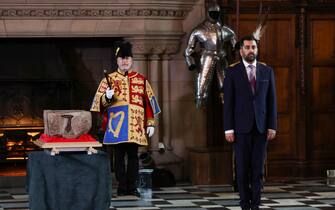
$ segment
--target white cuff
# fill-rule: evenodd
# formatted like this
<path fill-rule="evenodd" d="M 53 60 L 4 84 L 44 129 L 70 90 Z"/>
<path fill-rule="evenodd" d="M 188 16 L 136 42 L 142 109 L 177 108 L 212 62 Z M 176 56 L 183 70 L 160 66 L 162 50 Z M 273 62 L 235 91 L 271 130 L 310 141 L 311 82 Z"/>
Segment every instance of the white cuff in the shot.
<path fill-rule="evenodd" d="M 226 130 L 225 133 L 226 134 L 234 133 L 234 130 L 232 129 L 230 130 Z"/>

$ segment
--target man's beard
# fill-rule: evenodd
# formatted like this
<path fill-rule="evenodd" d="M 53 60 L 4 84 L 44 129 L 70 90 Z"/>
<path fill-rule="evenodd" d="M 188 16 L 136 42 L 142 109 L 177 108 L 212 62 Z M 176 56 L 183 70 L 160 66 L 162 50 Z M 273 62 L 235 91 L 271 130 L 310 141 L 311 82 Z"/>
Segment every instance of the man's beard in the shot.
<path fill-rule="evenodd" d="M 256 58 L 256 55 L 253 53 L 249 53 L 245 58 L 246 61 L 252 63 L 250 62 L 254 62 Z"/>

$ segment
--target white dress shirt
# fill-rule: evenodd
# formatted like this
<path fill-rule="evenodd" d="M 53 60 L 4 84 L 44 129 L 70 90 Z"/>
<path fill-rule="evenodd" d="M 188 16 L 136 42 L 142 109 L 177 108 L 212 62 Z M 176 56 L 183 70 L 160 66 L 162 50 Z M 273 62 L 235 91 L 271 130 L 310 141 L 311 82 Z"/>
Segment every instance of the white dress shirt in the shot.
<path fill-rule="evenodd" d="M 247 66 L 252 65 L 255 67 L 254 69 L 256 69 L 256 66 L 257 63 L 256 58 L 253 63 L 249 63 L 243 59 L 242 60 L 244 65 L 247 72 L 247 75 L 250 75 L 250 71 L 251 71 L 249 67 Z M 257 79 L 256 76 L 256 71 L 254 75 L 255 77 L 255 79 Z"/>

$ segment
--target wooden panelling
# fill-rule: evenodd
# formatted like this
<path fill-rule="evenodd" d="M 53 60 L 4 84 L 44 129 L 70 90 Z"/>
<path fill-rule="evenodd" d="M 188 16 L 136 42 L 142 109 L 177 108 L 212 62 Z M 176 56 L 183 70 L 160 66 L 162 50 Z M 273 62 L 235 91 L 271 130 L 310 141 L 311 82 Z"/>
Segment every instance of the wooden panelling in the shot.
<path fill-rule="evenodd" d="M 324 174 L 326 169 L 333 168 L 335 167 L 335 140 L 334 142 L 335 134 L 335 66 L 335 14 L 311 14 L 309 23 L 310 27 L 310 60 L 309 77 L 310 87 L 309 89 L 310 97 L 308 101 L 309 105 L 308 114 L 309 119 L 307 129 L 307 156 L 310 163 L 310 170 L 309 172 L 312 176 L 316 174 Z"/>
<path fill-rule="evenodd" d="M 276 140 L 269 143 L 269 159 L 281 159 L 283 156 L 286 159 L 294 159 L 296 155 L 295 146 L 295 141 L 291 141 L 295 131 L 293 128 L 295 127 L 294 118 L 294 100 L 292 100 L 292 96 L 294 93 L 291 81 L 292 74 L 293 68 L 291 71 L 291 75 L 288 68 L 278 68 L 280 67 L 274 69 L 275 73 L 276 85 L 277 98 L 278 116 L 278 131 Z"/>
<path fill-rule="evenodd" d="M 278 177 L 307 177 L 324 176 L 326 169 L 335 168 L 335 55 L 335 0 L 286 1 L 264 0 L 263 7 L 271 6 L 271 11 L 268 17 L 266 32 L 260 40 L 259 55 L 259 60 L 273 68 L 275 73 L 278 111 L 278 127 L 276 139 L 268 144 L 267 179 Z M 224 0 L 218 2 L 223 10 L 226 25 L 238 32 L 238 38 L 252 34 L 258 22 L 259 1 L 253 0 L 239 0 L 239 25 L 236 27 L 236 0 Z M 194 159 L 200 154 L 193 154 Z M 193 160 L 202 162 L 198 158 Z M 240 59 L 236 55 L 236 60 Z"/>
<path fill-rule="evenodd" d="M 314 112 L 328 112 L 335 111 L 335 66 L 333 67 L 316 67 L 312 68 L 312 107 Z"/>
<path fill-rule="evenodd" d="M 324 16 L 319 18 L 315 16 L 311 18 L 311 31 L 312 49 L 311 47 L 312 53 L 312 57 L 313 65 L 335 65 L 335 15 L 333 16 L 329 16 L 326 20 Z"/>
<path fill-rule="evenodd" d="M 310 40 L 311 46 L 311 63 L 310 72 L 311 84 L 310 89 L 311 95 L 309 103 L 310 103 L 309 117 L 310 121 L 310 125 L 308 131 L 310 138 L 308 139 L 309 143 L 309 160 L 317 167 L 327 164 L 334 167 L 335 157 L 334 150 L 335 152 L 335 92 L 335 14 L 323 15 L 319 14 L 310 16 L 310 26 L 311 36 Z M 321 172 L 323 171 L 316 170 L 316 172 Z"/>
<path fill-rule="evenodd" d="M 335 144 L 334 140 L 335 136 L 335 112 L 331 113 L 315 113 L 314 112 L 312 121 L 313 135 L 313 139 L 312 139 L 310 151 L 311 151 L 311 159 L 320 161 L 320 159 L 324 159 L 333 160 L 335 159 Z"/>
<path fill-rule="evenodd" d="M 244 15 L 240 17 L 239 34 L 238 33 L 239 37 L 237 38 L 240 38 L 246 35 L 250 35 L 256 29 L 257 23 L 257 19 L 255 15 Z M 233 20 L 233 24 L 235 27 L 235 20 Z"/>
<path fill-rule="evenodd" d="M 295 16 L 288 14 L 286 15 L 270 15 L 267 22 L 265 32 L 260 41 L 259 57 L 261 61 L 264 61 L 272 66 L 288 67 L 292 67 L 293 62 L 295 58 L 295 42 L 294 44 L 295 36 Z M 239 21 L 239 38 L 240 38 L 246 35 L 251 35 L 255 31 L 258 22 L 257 15 L 241 15 Z M 230 26 L 235 26 L 235 17 L 231 17 L 230 21 Z"/>
<path fill-rule="evenodd" d="M 333 0 L 315 0 L 311 1 L 314 2 L 318 4 L 324 4 L 331 3 L 335 3 L 335 1 Z"/>
<path fill-rule="evenodd" d="M 260 59 L 272 64 L 273 65 L 278 65 L 282 66 L 285 65 L 289 65 L 292 57 L 286 56 L 295 53 L 292 50 L 292 35 L 294 35 L 294 28 L 291 26 L 292 22 L 291 20 L 270 20 L 266 29 L 265 33 L 261 39 L 260 44 Z M 256 29 L 257 20 L 245 20 L 241 19 L 240 30 L 240 37 L 250 34 Z"/>
<path fill-rule="evenodd" d="M 310 19 L 311 33 L 311 74 L 310 72 L 311 81 L 310 118 L 311 122 L 310 131 L 311 136 L 310 141 L 310 145 L 311 160 L 319 164 L 323 164 L 321 160 L 335 160 L 334 150 L 335 151 L 334 137 L 335 135 L 335 78 L 335 15 L 331 15 L 312 15 Z"/>
<path fill-rule="evenodd" d="M 190 170 L 191 170 L 190 174 L 192 183 L 200 185 L 207 184 L 232 184 L 233 174 L 232 158 L 232 154 L 230 150 L 225 150 L 221 147 L 214 148 L 194 148 L 190 149 Z"/>
<path fill-rule="evenodd" d="M 282 67 L 283 66 L 290 68 L 292 73 L 293 66 L 291 66 L 295 57 L 295 45 L 294 47 L 295 30 L 294 26 L 295 24 L 294 20 L 294 16 L 288 15 L 284 17 L 277 16 L 279 17 L 275 18 L 271 18 L 267 24 L 265 33 L 261 40 L 260 47 L 261 59 L 269 63 L 273 66 L 278 66 Z"/>
<path fill-rule="evenodd" d="M 289 69 L 287 68 L 282 68 L 278 67 L 274 69 L 275 75 L 276 84 L 277 102 L 278 112 L 282 114 L 287 114 L 289 113 L 291 108 L 292 108 L 293 102 L 291 99 L 290 95 L 290 84 L 291 86 L 290 79 L 291 75 L 289 73 Z"/>
<path fill-rule="evenodd" d="M 263 7 L 267 6 L 271 6 L 272 7 L 272 11 L 275 10 L 286 8 L 290 5 L 293 6 L 292 4 L 292 0 L 280 0 L 280 2 L 277 0 L 262 0 Z M 261 1 L 259 0 L 239 0 L 240 8 L 241 10 L 245 10 L 247 8 L 251 8 L 257 11 L 258 11 L 259 6 Z M 237 2 L 236 0 L 226 0 L 222 1 L 222 0 L 217 2 L 221 3 L 219 4 L 224 6 L 228 3 L 231 6 L 236 6 Z M 212 1 L 210 0 L 205 0 L 208 1 Z"/>
<path fill-rule="evenodd" d="M 291 123 L 290 118 L 284 115 L 282 115 L 278 117 L 278 135 L 289 135 L 292 131 L 292 125 L 291 127 L 292 121 Z"/>
<path fill-rule="evenodd" d="M 269 152 L 269 158 L 272 159 L 281 159 L 285 156 L 285 159 L 293 159 L 295 156 L 295 144 L 291 139 L 290 135 L 292 132 L 291 125 L 292 123 L 289 116 L 279 116 L 278 121 L 278 133 L 276 139 L 272 141 L 270 141 L 268 146 Z"/>
<path fill-rule="evenodd" d="M 259 4 L 260 1 L 258 0 L 240 0 L 241 3 L 247 2 L 251 2 Z M 270 2 L 277 2 L 279 1 L 271 0 L 264 0 L 262 1 L 263 3 Z M 286 2 L 284 1 L 288 2 L 291 0 L 281 0 L 281 2 Z M 236 2 L 236 0 L 233 1 Z"/>

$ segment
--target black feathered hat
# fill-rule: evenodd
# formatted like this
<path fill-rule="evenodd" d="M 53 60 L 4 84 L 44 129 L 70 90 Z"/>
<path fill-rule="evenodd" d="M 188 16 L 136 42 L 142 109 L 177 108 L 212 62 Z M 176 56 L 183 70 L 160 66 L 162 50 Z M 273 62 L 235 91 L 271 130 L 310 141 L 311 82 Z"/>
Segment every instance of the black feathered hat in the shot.
<path fill-rule="evenodd" d="M 131 43 L 130 43 L 126 41 L 121 41 L 116 44 L 116 50 L 115 54 L 116 58 L 119 57 L 123 58 L 128 57 L 133 57 L 132 51 L 132 47 Z"/>

